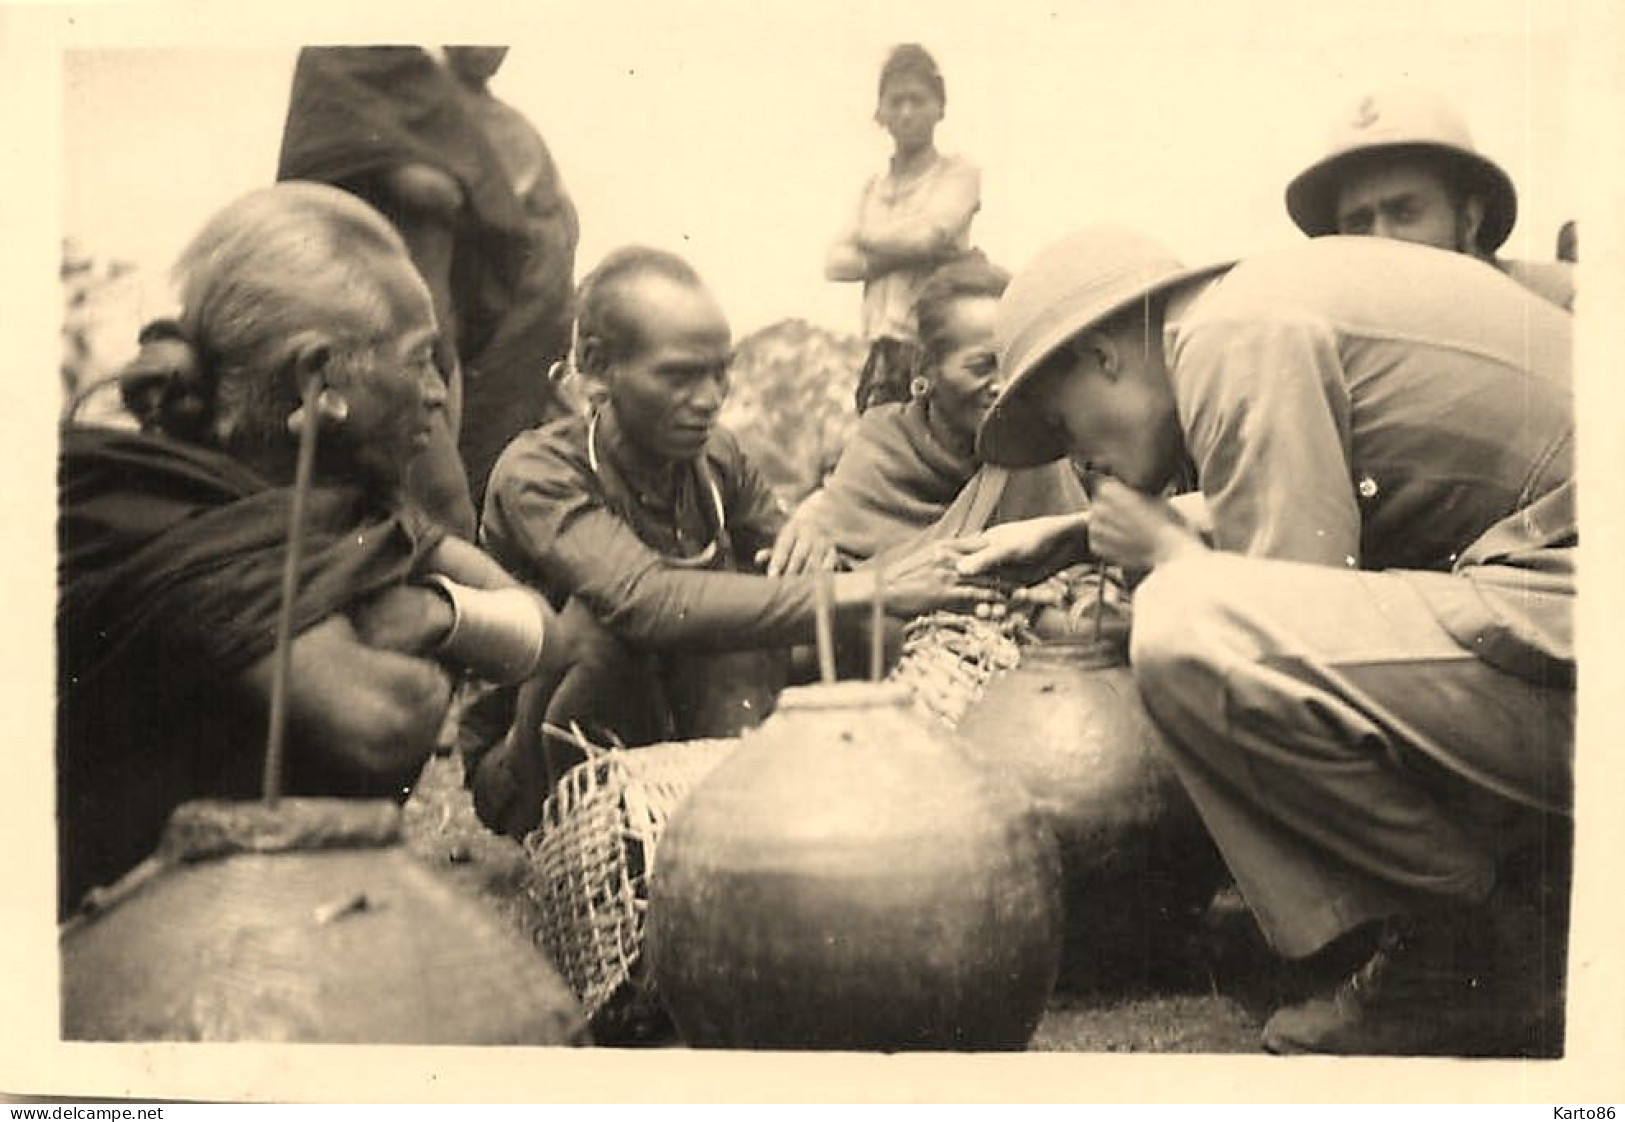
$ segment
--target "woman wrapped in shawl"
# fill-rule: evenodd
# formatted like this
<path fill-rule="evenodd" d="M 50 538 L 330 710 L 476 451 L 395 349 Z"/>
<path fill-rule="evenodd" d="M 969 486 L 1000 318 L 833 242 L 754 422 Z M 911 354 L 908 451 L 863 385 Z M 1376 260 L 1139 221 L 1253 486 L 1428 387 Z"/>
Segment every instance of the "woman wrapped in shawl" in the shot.
<path fill-rule="evenodd" d="M 93 886 L 108 884 L 153 850 L 171 809 L 190 798 L 247 798 L 260 793 L 278 608 L 299 436 L 307 425 L 322 430 L 302 522 L 305 544 L 292 618 L 284 792 L 290 794 L 399 794 L 414 780 L 445 718 L 454 672 L 511 679 L 544 673 L 569 647 L 547 606 L 471 545 L 451 537 L 401 495 L 406 470 L 423 449 L 446 392 L 433 360 L 437 334 L 429 295 L 391 224 L 351 195 L 315 184 L 284 184 L 239 198 L 204 227 L 178 263 L 181 316 L 144 332 L 142 353 L 124 379 L 143 411 L 141 432 L 66 425 L 60 457 L 57 752 L 60 910 L 67 911 Z"/>
<path fill-rule="evenodd" d="M 910 384 L 911 401 L 873 406 L 864 414 L 825 485 L 806 499 L 793 516 L 819 529 L 835 543 L 847 563 L 862 563 L 885 553 L 902 552 L 933 538 L 947 538 L 978 531 L 990 524 L 1082 509 L 1088 503 L 1079 479 L 1064 460 L 1038 468 L 1012 471 L 979 465 L 974 453 L 975 430 L 1000 388 L 992 316 L 1009 276 L 977 253 L 934 271 L 914 305 L 921 346 L 920 365 Z"/>

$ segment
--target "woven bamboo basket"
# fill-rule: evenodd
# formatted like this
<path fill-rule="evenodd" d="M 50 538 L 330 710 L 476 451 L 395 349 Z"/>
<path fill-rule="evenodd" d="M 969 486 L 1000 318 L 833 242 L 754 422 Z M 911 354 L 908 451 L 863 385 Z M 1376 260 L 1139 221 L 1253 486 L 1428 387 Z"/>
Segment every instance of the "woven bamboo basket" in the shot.
<path fill-rule="evenodd" d="M 601 749 L 565 774 L 544 805 L 541 823 L 524 841 L 530 867 L 524 888 L 544 917 L 536 936 L 577 996 L 600 1042 L 639 1036 L 664 1018 L 643 960 L 644 933 L 655 850 L 671 814 L 696 782 L 739 746 L 738 739 L 706 739 L 629 749 Z"/>

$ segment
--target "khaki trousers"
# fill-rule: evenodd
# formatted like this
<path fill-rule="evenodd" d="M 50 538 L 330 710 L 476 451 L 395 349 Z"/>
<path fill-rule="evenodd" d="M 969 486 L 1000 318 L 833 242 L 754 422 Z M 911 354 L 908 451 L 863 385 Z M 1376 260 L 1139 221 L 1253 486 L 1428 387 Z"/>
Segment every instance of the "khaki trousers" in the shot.
<path fill-rule="evenodd" d="M 1573 690 L 1526 682 L 1476 659 L 1437 624 L 1427 595 L 1455 590 L 1431 582 L 1461 580 L 1448 574 L 1359 572 L 1216 553 L 1180 559 L 1155 571 L 1135 593 L 1131 658 L 1147 707 L 1167 738 L 1172 761 L 1272 946 L 1292 958 L 1314 952 L 1339 935 L 1370 920 L 1483 901 L 1495 881 L 1497 859 L 1530 840 L 1545 810 L 1566 813 L 1572 804 Z"/>

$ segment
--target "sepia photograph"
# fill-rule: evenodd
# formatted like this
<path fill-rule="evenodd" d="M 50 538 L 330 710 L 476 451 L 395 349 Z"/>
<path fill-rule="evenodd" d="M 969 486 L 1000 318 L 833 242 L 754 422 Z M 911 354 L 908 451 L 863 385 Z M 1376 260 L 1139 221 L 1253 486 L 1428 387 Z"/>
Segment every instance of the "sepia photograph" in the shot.
<path fill-rule="evenodd" d="M 225 1102 L 1536 1102 L 1619 1101 L 1625 1028 L 1614 719 L 1622 417 L 1616 398 L 1624 95 L 1617 57 L 1625 22 L 1601 3 L 1014 0 L 1007 4 L 809 0 L 321 6 L 138 1 L 0 6 L 10 198 L 0 325 L 19 360 L 9 415 L 14 775 L 6 783 L 8 997 L 0 1093 Z"/>

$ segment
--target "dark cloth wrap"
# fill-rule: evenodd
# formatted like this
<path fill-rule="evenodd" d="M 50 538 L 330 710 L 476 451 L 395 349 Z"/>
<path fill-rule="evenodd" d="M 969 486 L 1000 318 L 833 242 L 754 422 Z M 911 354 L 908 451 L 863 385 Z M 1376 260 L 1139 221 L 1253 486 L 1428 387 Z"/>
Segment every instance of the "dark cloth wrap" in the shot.
<path fill-rule="evenodd" d="M 259 790 L 265 734 L 263 707 L 249 702 L 235 685 L 239 675 L 273 650 L 292 495 L 220 452 L 164 437 L 85 427 L 64 432 L 60 465 L 57 752 L 64 904 L 95 883 L 105 883 L 153 849 L 170 808 L 191 797 L 249 797 Z M 305 541 L 293 622 L 295 634 L 383 589 L 405 581 L 444 534 L 418 511 L 395 509 L 358 487 L 317 485 L 306 498 Z M 289 792 L 349 793 L 319 762 L 289 757 Z"/>

